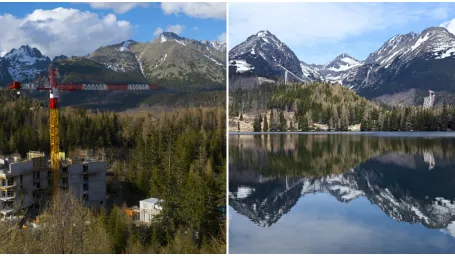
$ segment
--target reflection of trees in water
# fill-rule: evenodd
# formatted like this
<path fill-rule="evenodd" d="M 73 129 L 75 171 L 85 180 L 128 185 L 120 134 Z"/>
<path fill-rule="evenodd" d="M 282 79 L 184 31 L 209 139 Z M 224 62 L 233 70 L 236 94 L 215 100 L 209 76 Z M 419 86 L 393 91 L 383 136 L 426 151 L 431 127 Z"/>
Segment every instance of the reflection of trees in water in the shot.
<path fill-rule="evenodd" d="M 435 165 L 435 159 L 445 159 L 453 157 L 455 149 L 455 140 L 448 138 L 435 138 L 431 139 L 394 137 L 379 137 L 359 135 L 324 134 L 305 135 L 297 134 L 282 134 L 278 135 L 230 135 L 229 153 L 230 157 L 229 165 L 231 170 L 249 170 L 256 171 L 265 176 L 273 176 L 286 174 L 299 176 L 303 175 L 316 176 L 338 173 L 342 173 L 371 158 L 390 152 L 422 155 L 428 163 L 430 167 Z"/>
<path fill-rule="evenodd" d="M 390 218 L 411 223 L 420 223 L 431 228 L 444 228 L 455 219 L 455 191 L 453 187 L 455 176 L 455 165 L 453 139 L 393 138 L 353 136 L 349 135 L 296 135 L 273 135 L 272 138 L 245 136 L 245 138 L 230 139 L 230 180 L 229 185 L 231 206 L 237 211 L 261 226 L 269 226 L 275 223 L 295 205 L 301 196 L 317 192 L 329 193 L 341 202 L 347 203 L 359 196 L 366 196 L 371 203 L 378 205 Z M 237 192 L 239 187 L 248 187 L 252 193 L 247 196 L 239 198 Z M 283 141 L 292 145 L 282 144 Z"/>

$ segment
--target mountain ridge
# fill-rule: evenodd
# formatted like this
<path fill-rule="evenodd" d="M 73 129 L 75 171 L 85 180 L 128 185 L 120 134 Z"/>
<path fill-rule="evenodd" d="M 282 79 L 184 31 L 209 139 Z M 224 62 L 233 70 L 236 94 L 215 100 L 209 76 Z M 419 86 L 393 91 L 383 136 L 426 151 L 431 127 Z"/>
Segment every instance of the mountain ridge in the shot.
<path fill-rule="evenodd" d="M 13 49 L 0 59 L 0 83 L 5 84 L 15 81 L 26 82 L 34 81 L 39 75 L 48 70 L 51 65 L 60 69 L 61 73 L 60 79 L 65 83 L 82 82 L 129 83 L 158 83 L 163 87 L 179 91 L 187 91 L 216 90 L 222 88 L 221 84 L 225 81 L 226 68 L 220 68 L 225 61 L 225 57 L 226 43 L 206 40 L 200 41 L 184 38 L 170 32 L 163 32 L 150 42 L 143 43 L 132 40 L 128 40 L 112 45 L 101 46 L 87 56 L 73 56 L 69 58 L 65 55 L 55 56 L 52 60 L 48 57 L 43 55 L 38 49 L 25 45 L 17 49 Z M 168 58 L 160 63 L 152 58 L 153 53 L 159 54 L 161 52 Z M 163 38 L 169 41 L 163 45 L 154 43 Z M 174 51 L 178 56 L 173 57 Z M 160 73 L 155 72 L 159 69 Z"/>
<path fill-rule="evenodd" d="M 411 32 L 406 34 L 399 34 L 390 38 L 378 49 L 370 54 L 364 61 L 360 61 L 345 53 L 341 54 L 325 65 L 307 64 L 303 59 L 296 62 L 288 62 L 286 67 L 306 82 L 315 81 L 329 82 L 343 85 L 353 90 L 363 97 L 372 98 L 384 95 L 402 92 L 413 89 L 455 93 L 455 78 L 452 74 L 455 69 L 455 36 L 443 27 L 430 27 L 425 29 L 420 33 Z M 246 76 L 265 77 L 276 81 L 284 79 L 284 70 L 270 68 L 282 63 L 276 60 L 274 64 L 269 60 L 274 60 L 281 54 L 296 55 L 291 49 L 281 49 L 277 43 L 274 48 L 263 52 L 261 59 L 268 61 L 258 61 L 254 56 L 257 51 L 255 42 L 265 34 L 270 38 L 275 38 L 280 42 L 272 33 L 261 31 L 248 37 L 247 40 L 236 46 L 229 53 L 229 60 L 230 76 Z"/>

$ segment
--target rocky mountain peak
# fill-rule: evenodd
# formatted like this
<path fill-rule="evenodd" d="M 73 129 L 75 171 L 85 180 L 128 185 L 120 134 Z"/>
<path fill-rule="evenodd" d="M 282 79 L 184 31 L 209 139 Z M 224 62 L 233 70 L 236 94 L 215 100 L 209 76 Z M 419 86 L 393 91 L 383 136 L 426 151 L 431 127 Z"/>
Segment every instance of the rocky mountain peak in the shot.
<path fill-rule="evenodd" d="M 65 55 L 61 55 L 59 56 L 55 56 L 52 60 L 52 62 L 56 62 L 55 61 L 68 59 L 69 58 Z"/>
<path fill-rule="evenodd" d="M 257 33 L 256 34 L 257 37 L 264 37 L 275 36 L 267 30 L 262 30 Z"/>
<path fill-rule="evenodd" d="M 283 43 L 273 34 L 266 30 L 262 30 L 248 37 L 246 41 L 234 47 L 229 53 L 229 57 L 232 68 L 238 73 L 252 72 L 261 77 L 278 78 L 284 78 L 285 68 L 296 76 L 301 78 L 306 79 L 302 74 L 302 70 L 300 66 L 300 61 L 292 50 Z"/>
<path fill-rule="evenodd" d="M 26 62 L 31 64 L 38 59 L 46 59 L 38 49 L 34 48 L 31 47 L 27 45 L 23 45 L 18 49 L 13 48 L 10 52 L 5 55 L 4 58 L 11 62 L 13 64 L 18 61 L 21 62 Z"/>
<path fill-rule="evenodd" d="M 27 45 L 23 45 L 18 49 L 13 49 L 2 58 L 8 61 L 8 71 L 12 79 L 17 81 L 26 82 L 34 80 L 38 74 L 47 69 L 51 61 L 48 57 L 43 55 L 38 49 L 31 47 Z"/>
<path fill-rule="evenodd" d="M 362 63 L 348 54 L 347 53 L 343 53 L 338 56 L 332 61 L 327 64 L 324 68 L 329 70 L 338 72 L 339 71 L 345 71 L 354 67 L 361 65 Z"/>

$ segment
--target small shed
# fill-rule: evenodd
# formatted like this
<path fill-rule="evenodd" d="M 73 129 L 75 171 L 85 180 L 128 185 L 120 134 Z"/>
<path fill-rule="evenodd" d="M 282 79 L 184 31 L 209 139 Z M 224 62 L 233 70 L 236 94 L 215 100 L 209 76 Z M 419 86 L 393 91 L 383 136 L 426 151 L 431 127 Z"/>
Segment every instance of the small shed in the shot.
<path fill-rule="evenodd" d="M 150 198 L 143 200 L 139 201 L 140 215 L 140 221 L 143 222 L 150 223 L 154 216 L 158 215 L 161 212 L 162 208 L 159 203 L 163 201 L 162 200 L 155 198 Z"/>

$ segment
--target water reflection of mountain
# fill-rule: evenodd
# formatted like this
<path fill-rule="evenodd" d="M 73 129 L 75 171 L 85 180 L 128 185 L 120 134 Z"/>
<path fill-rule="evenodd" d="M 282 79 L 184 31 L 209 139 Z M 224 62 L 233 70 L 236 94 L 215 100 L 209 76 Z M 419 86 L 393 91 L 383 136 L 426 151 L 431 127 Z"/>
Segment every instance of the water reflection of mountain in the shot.
<path fill-rule="evenodd" d="M 308 165 L 302 166 L 309 169 L 298 170 L 296 164 L 291 164 L 287 172 L 283 163 L 293 160 L 298 162 L 300 153 L 295 151 L 309 152 L 308 147 L 315 147 L 314 140 L 310 144 L 307 139 L 299 138 L 290 149 L 279 155 L 289 157 L 280 161 L 263 158 L 259 161 L 252 159 L 245 165 L 236 161 L 236 157 L 250 157 L 254 155 L 260 156 L 272 151 L 266 148 L 259 148 L 259 153 L 254 153 L 247 147 L 241 147 L 237 155 L 230 154 L 230 204 L 237 211 L 261 226 L 269 226 L 275 223 L 294 206 L 301 197 L 311 193 L 325 193 L 333 195 L 338 201 L 346 203 L 364 195 L 369 201 L 381 208 L 384 213 L 396 220 L 412 223 L 420 223 L 431 228 L 444 228 L 455 219 L 455 160 L 451 146 L 454 141 L 430 141 L 418 142 L 418 140 L 398 141 L 368 141 L 370 147 L 359 147 L 346 141 L 329 139 L 338 152 L 330 151 L 323 152 Z M 363 160 L 356 156 L 349 156 L 356 153 L 356 148 L 365 150 L 362 155 Z M 231 147 L 238 147 L 243 142 L 239 139 L 238 143 L 229 142 Z M 340 165 L 339 151 L 345 159 Z M 344 163 L 352 163 L 348 168 Z M 315 142 L 324 144 L 324 140 Z M 304 146 L 300 145 L 302 141 L 306 142 Z M 310 171 L 311 163 L 315 167 Z M 265 161 L 270 165 L 265 168 Z M 324 145 L 316 145 L 317 149 Z M 382 145 L 375 147 L 371 144 Z M 322 159 L 326 162 L 323 166 Z M 276 151 L 269 155 L 275 155 Z"/>

